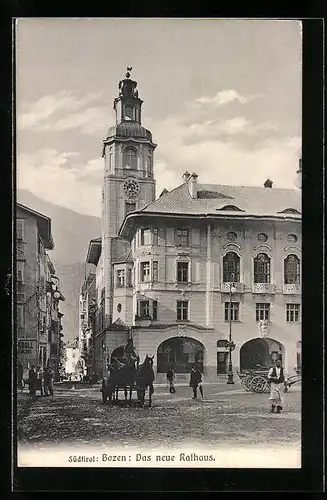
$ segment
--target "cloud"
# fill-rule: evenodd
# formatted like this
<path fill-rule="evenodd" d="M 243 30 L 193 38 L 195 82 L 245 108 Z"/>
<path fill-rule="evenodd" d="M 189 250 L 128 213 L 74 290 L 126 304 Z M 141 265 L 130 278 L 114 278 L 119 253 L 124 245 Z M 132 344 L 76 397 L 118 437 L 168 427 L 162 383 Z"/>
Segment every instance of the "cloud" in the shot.
<path fill-rule="evenodd" d="M 256 185 L 261 186 L 267 177 L 272 178 L 275 187 L 294 188 L 298 161 L 301 154 L 301 140 L 299 136 L 282 137 L 267 135 L 257 137 L 258 130 L 276 129 L 274 125 L 269 123 L 255 124 L 244 118 L 238 117 L 225 122 L 218 122 L 216 129 L 210 120 L 199 125 L 185 126 L 178 116 L 173 116 L 156 124 L 153 129 L 153 136 L 158 145 L 156 152 L 157 164 L 155 161 L 155 176 L 157 180 L 157 195 L 165 188 L 170 189 L 182 183 L 181 177 L 184 171 L 195 172 L 199 175 L 199 182 L 217 184 L 248 185 Z M 250 148 L 243 146 L 241 141 L 235 139 L 235 135 L 242 133 L 252 133 L 255 138 Z M 213 127 L 216 134 L 223 129 L 229 134 L 212 136 L 208 133 Z M 195 131 L 198 135 L 198 139 L 194 140 Z"/>
<path fill-rule="evenodd" d="M 222 135 L 231 136 L 241 135 L 251 137 L 253 137 L 266 132 L 278 131 L 277 125 L 269 122 L 256 123 L 242 116 L 237 116 L 233 118 L 225 120 L 208 120 L 202 123 L 196 123 L 188 126 L 190 133 L 186 142 L 192 142 L 192 140 L 201 140 L 204 138 L 212 140 L 221 139 Z"/>
<path fill-rule="evenodd" d="M 89 93 L 84 96 L 80 97 L 74 92 L 63 91 L 56 95 L 46 95 L 34 102 L 27 104 L 22 104 L 22 110 L 27 110 L 18 114 L 17 121 L 17 125 L 18 131 L 29 130 L 42 130 L 55 129 L 58 122 L 61 123 L 63 120 L 64 126 L 58 130 L 65 130 L 65 119 L 68 120 L 71 115 L 75 118 L 76 126 L 80 127 L 81 118 L 76 120 L 76 116 L 83 115 L 83 111 L 90 104 L 99 99 L 103 93 L 102 91 L 97 93 Z M 101 108 L 90 108 L 92 116 L 92 110 Z"/>
<path fill-rule="evenodd" d="M 197 98 L 195 102 L 200 105 L 208 105 L 208 104 L 217 106 L 221 106 L 232 102 L 237 101 L 243 104 L 247 102 L 254 97 L 246 97 L 241 95 L 236 91 L 231 89 L 229 90 L 225 90 L 219 91 L 216 95 L 212 97 L 204 96 Z"/>
<path fill-rule="evenodd" d="M 101 212 L 101 187 L 103 175 L 103 159 L 93 159 L 83 163 L 81 162 L 78 154 L 74 152 L 63 152 L 61 153 L 54 149 L 41 149 L 29 154 L 25 153 L 18 156 L 17 167 L 17 189 L 27 189 L 37 196 L 45 200 L 71 209 L 79 212 L 91 215 L 99 216 Z"/>

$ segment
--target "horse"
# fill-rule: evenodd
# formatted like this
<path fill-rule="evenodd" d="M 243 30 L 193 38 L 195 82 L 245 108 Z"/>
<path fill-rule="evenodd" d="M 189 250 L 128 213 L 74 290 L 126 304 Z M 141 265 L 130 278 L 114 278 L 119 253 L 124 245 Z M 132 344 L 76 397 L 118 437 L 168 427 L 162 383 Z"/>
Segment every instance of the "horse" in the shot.
<path fill-rule="evenodd" d="M 129 403 L 131 406 L 132 394 L 135 385 L 135 381 L 137 372 L 137 368 L 135 366 L 135 361 L 132 357 L 128 357 L 125 363 L 123 363 L 118 360 L 113 359 L 112 361 L 117 361 L 116 365 L 112 364 L 108 366 L 109 375 L 107 385 L 107 387 L 103 381 L 102 390 L 102 394 L 103 402 L 104 404 L 109 396 L 109 400 L 116 399 L 118 402 L 119 389 L 124 388 L 125 402 L 127 402 L 128 389 L 129 387 Z"/>
<path fill-rule="evenodd" d="M 153 360 L 154 356 L 151 357 L 147 355 L 144 361 L 139 367 L 137 371 L 136 380 L 136 387 L 138 399 L 140 406 L 144 408 L 145 400 L 145 394 L 148 387 L 149 389 L 149 407 L 151 407 L 152 401 L 152 395 L 154 392 L 154 388 L 153 384 L 155 377 L 153 367 Z"/>

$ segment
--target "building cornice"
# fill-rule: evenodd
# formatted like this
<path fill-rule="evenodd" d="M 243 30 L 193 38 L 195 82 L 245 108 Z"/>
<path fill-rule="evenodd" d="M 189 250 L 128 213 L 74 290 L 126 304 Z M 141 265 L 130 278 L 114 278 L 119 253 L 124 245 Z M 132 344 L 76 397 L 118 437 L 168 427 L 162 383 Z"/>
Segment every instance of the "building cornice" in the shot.
<path fill-rule="evenodd" d="M 144 211 L 134 211 L 134 212 L 126 215 L 119 230 L 119 236 L 125 239 L 131 239 L 131 234 L 139 219 L 158 217 L 165 219 L 194 220 L 205 221 L 226 220 L 240 221 L 249 220 L 253 221 L 256 220 L 264 220 L 268 222 L 297 222 L 301 223 L 302 221 L 301 217 L 297 216 L 284 215 L 268 215 L 262 214 L 258 215 L 254 214 L 239 214 L 235 215 L 223 214 L 211 214 L 206 213 L 200 214 L 188 214 L 156 212 Z"/>

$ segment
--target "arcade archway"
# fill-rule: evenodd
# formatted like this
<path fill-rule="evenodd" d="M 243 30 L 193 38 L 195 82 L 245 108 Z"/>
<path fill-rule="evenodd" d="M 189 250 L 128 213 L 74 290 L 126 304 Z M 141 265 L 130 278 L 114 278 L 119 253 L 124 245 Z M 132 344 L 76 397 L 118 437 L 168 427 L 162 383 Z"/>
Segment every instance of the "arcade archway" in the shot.
<path fill-rule="evenodd" d="M 190 373 L 193 365 L 196 363 L 203 374 L 204 347 L 202 343 L 189 337 L 174 337 L 166 340 L 160 344 L 157 350 L 157 373 L 166 373 L 169 367 L 172 367 L 175 373 Z"/>
<path fill-rule="evenodd" d="M 282 359 L 284 358 L 284 349 L 283 345 L 274 339 L 266 338 L 255 338 L 242 345 L 240 352 L 240 369 L 243 370 L 245 369 L 268 368 L 272 366 L 277 358 Z"/>

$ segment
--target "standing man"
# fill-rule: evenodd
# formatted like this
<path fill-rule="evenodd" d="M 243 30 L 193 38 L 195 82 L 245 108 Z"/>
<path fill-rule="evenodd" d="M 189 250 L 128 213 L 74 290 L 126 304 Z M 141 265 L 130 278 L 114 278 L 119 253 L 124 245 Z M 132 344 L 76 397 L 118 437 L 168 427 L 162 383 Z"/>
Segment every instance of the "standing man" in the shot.
<path fill-rule="evenodd" d="M 203 390 L 201 385 L 202 381 L 202 376 L 197 366 L 193 365 L 191 372 L 190 379 L 190 385 L 193 389 L 193 396 L 192 400 L 197 398 L 197 389 L 199 386 L 200 393 L 203 399 Z"/>
<path fill-rule="evenodd" d="M 29 387 L 29 391 L 30 395 L 34 398 L 36 395 L 37 383 L 37 379 L 35 369 L 35 365 L 31 365 L 29 372 L 28 383 Z"/>
<path fill-rule="evenodd" d="M 281 359 L 277 359 L 275 365 L 269 370 L 268 375 L 268 379 L 271 384 L 270 389 L 270 393 L 271 409 L 271 413 L 278 412 L 276 413 L 281 413 L 283 405 L 284 399 L 284 395 L 287 391 L 287 382 L 282 363 Z"/>
<path fill-rule="evenodd" d="M 37 382 L 37 389 L 40 390 L 41 396 L 45 395 L 44 394 L 43 387 L 44 380 L 43 379 L 43 371 L 41 367 L 42 366 L 37 366 L 36 374 Z"/>
<path fill-rule="evenodd" d="M 174 370 L 170 367 L 167 372 L 167 380 L 169 384 L 169 392 L 172 393 L 176 393 L 176 390 L 174 384 L 175 375 Z"/>

